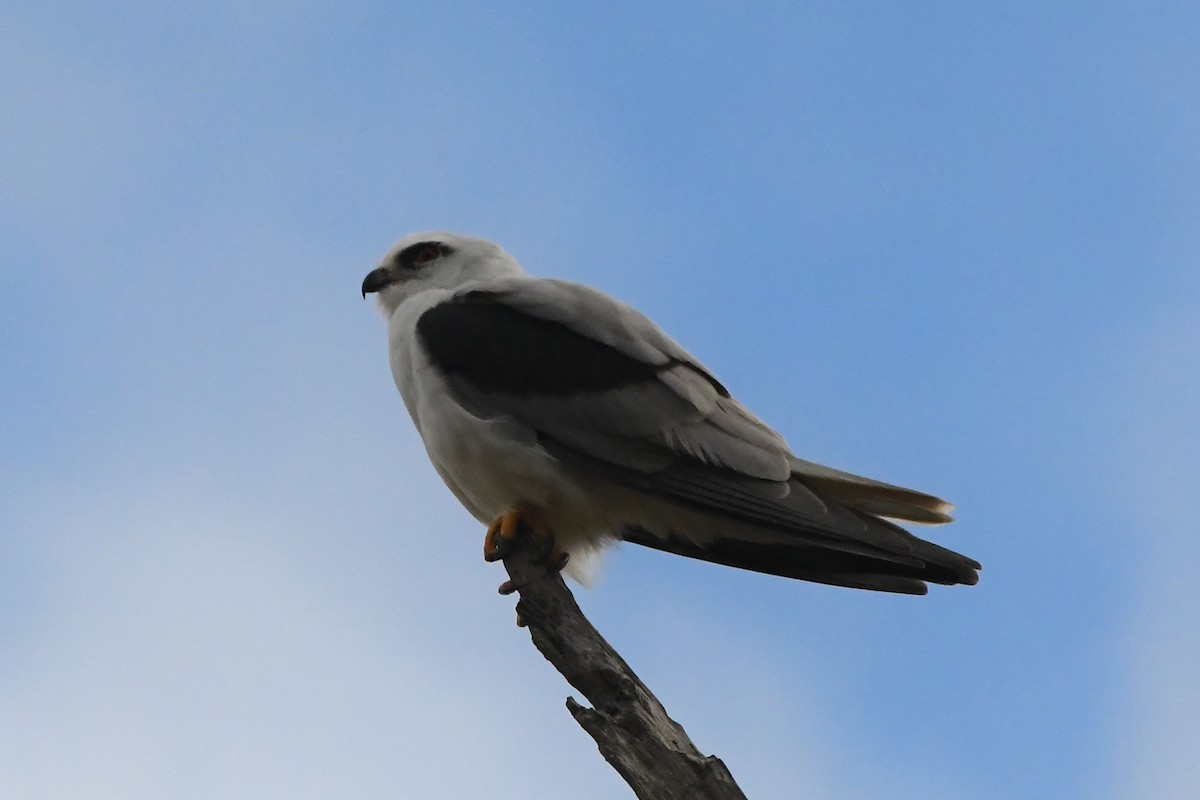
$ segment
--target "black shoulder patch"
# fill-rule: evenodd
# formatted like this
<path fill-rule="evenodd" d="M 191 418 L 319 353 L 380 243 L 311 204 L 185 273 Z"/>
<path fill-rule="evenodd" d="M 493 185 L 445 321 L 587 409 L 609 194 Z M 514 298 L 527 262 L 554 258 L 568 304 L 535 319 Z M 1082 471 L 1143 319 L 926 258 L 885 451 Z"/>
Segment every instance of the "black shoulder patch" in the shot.
<path fill-rule="evenodd" d="M 580 334 L 560 323 L 537 318 L 504 304 L 500 295 L 484 292 L 470 292 L 432 307 L 418 319 L 416 331 L 433 364 L 447 375 L 463 378 L 482 391 L 515 394 L 569 395 L 584 392 L 596 392 L 653 379 L 661 368 L 630 357 L 607 345 Z"/>

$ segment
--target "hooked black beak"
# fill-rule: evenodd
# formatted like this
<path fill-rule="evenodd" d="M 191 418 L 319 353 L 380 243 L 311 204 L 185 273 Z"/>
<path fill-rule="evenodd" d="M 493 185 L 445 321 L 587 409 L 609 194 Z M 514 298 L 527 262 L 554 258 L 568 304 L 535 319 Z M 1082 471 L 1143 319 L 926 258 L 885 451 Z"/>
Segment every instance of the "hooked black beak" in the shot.
<path fill-rule="evenodd" d="M 369 273 L 364 279 L 362 285 L 362 294 L 363 298 L 369 293 L 374 293 L 379 291 L 391 283 L 392 279 L 390 271 L 387 267 L 379 267 Z"/>

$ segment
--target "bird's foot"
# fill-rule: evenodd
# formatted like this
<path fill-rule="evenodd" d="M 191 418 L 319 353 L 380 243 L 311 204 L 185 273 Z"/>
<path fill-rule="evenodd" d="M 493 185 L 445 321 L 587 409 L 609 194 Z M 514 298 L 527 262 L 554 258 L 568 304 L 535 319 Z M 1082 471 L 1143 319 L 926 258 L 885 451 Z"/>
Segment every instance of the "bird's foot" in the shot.
<path fill-rule="evenodd" d="M 550 529 L 536 515 L 526 510 L 518 510 L 504 513 L 497 517 L 488 528 L 484 544 L 484 560 L 491 562 L 503 559 L 513 548 L 518 538 L 523 534 L 529 537 L 535 548 L 533 562 L 545 564 L 548 573 L 560 572 L 568 561 L 570 555 L 558 546 Z M 511 594 L 519 588 L 513 581 L 507 580 L 499 588 L 500 594 Z"/>
<path fill-rule="evenodd" d="M 520 535 L 527 534 L 535 545 L 535 561 L 544 563 L 554 571 L 559 571 L 567 564 L 568 554 L 558 547 L 550 528 L 543 523 L 537 515 L 526 509 L 521 509 L 500 514 L 491 524 L 485 536 L 484 549 L 484 557 L 489 563 L 503 559 L 512 549 Z"/>
<path fill-rule="evenodd" d="M 524 514 L 520 511 L 508 511 L 495 518 L 488 528 L 484 542 L 484 558 L 488 563 L 500 560 L 511 550 L 517 539 L 519 533 L 523 528 L 531 531 L 536 527 L 542 527 L 534 521 L 532 514 Z"/>

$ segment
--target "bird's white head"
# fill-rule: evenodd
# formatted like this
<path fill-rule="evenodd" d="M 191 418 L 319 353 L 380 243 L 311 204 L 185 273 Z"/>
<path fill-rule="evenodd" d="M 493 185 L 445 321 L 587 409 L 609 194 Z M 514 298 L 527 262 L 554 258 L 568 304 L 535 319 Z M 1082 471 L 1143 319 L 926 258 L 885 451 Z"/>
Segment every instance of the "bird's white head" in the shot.
<path fill-rule="evenodd" d="M 499 246 L 484 239 L 447 232 L 421 232 L 407 235 L 396 244 L 375 269 L 368 274 L 362 284 L 362 294 L 377 293 L 381 309 L 389 316 L 406 299 L 422 291 L 433 288 L 456 289 L 476 281 L 483 281 L 524 274 L 517 262 Z"/>

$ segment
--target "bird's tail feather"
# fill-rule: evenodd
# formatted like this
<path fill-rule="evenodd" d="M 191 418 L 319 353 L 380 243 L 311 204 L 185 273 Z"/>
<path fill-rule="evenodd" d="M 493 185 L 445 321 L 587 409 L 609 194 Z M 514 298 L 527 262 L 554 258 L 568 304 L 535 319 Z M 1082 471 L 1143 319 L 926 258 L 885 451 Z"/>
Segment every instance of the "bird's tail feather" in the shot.
<path fill-rule="evenodd" d="M 952 521 L 953 505 L 937 497 L 792 457 L 791 462 L 793 474 L 811 488 L 853 510 L 877 516 L 925 524 L 944 524 Z"/>
<path fill-rule="evenodd" d="M 672 534 L 665 537 L 640 528 L 631 528 L 624 532 L 624 540 L 663 551 L 733 567 L 836 586 L 915 595 L 927 594 L 927 582 L 949 585 L 977 583 L 979 564 L 971 559 L 906 533 L 912 544 L 912 557 L 902 560 L 883 552 L 874 557 L 824 547 L 786 537 L 770 542 L 746 538 L 735 534 L 699 544 L 684 535 Z"/>

